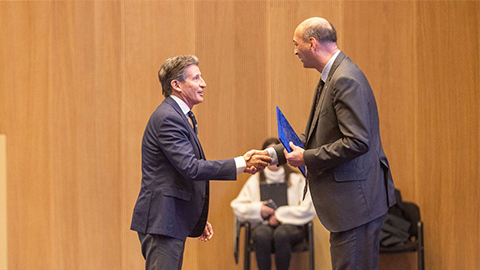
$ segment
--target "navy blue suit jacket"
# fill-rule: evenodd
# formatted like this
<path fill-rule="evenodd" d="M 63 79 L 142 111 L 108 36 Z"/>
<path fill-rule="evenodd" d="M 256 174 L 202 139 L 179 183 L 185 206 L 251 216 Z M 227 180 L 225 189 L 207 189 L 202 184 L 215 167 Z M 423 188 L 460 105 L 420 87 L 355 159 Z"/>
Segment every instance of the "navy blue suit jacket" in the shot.
<path fill-rule="evenodd" d="M 236 167 L 234 159 L 211 161 L 206 160 L 200 143 L 189 121 L 177 103 L 171 97 L 167 97 L 157 108 L 152 115 L 145 130 L 142 145 L 142 178 L 141 189 L 135 206 L 131 225 L 131 229 L 138 232 L 164 235 L 185 240 L 187 236 L 196 237 L 200 235 L 204 228 L 208 212 L 208 180 L 236 180 Z"/>

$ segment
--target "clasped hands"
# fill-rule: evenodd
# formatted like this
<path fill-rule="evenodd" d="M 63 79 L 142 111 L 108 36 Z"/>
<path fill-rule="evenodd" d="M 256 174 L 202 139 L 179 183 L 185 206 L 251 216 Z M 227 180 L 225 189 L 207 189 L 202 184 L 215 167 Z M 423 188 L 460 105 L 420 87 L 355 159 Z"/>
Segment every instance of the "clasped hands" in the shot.
<path fill-rule="evenodd" d="M 276 218 L 275 214 L 275 210 L 270 207 L 266 206 L 267 202 L 263 202 L 262 206 L 261 207 L 261 215 L 264 220 L 268 219 L 271 226 L 276 226 L 280 223 L 279 222 Z"/>
<path fill-rule="evenodd" d="M 254 174 L 262 171 L 266 168 L 265 167 L 269 166 L 272 160 L 269 156 L 268 151 L 266 150 L 251 150 L 249 151 L 243 155 L 243 157 L 246 163 L 246 167 L 244 171 L 245 172 L 250 174 Z"/>
<path fill-rule="evenodd" d="M 247 165 L 244 172 L 252 174 L 263 171 L 263 169 L 271 163 L 272 159 L 270 158 L 267 150 L 249 150 L 243 157 Z M 295 167 L 306 166 L 303 156 L 305 150 L 302 148 L 293 144 L 293 142 L 290 142 L 289 145 L 293 151 L 289 153 L 284 149 L 284 153 L 288 164 Z"/>

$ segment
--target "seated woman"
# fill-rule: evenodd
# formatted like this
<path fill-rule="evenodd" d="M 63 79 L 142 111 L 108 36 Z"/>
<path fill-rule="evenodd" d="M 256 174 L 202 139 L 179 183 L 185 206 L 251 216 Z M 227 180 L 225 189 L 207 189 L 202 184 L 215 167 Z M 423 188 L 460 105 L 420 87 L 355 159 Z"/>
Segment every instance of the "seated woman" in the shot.
<path fill-rule="evenodd" d="M 302 199 L 305 180 L 302 175 L 294 172 L 286 165 L 278 167 L 274 165 L 268 167 L 262 172 L 251 176 L 245 184 L 236 199 L 231 202 L 231 206 L 235 214 L 240 221 L 249 221 L 252 225 L 252 237 L 255 247 L 255 253 L 259 270 L 271 270 L 271 259 L 272 247 L 275 251 L 275 257 L 276 269 L 281 270 L 289 268 L 292 250 L 293 246 L 302 241 L 305 237 L 306 233 L 303 226 L 314 217 L 315 213 L 309 191 L 302 202 Z M 287 197 L 288 205 L 280 206 L 275 210 L 265 204 L 268 202 L 261 200 L 260 189 L 261 184 L 283 183 L 287 182 Z M 265 149 L 281 142 L 276 138 L 270 138 L 265 141 L 262 149 Z"/>

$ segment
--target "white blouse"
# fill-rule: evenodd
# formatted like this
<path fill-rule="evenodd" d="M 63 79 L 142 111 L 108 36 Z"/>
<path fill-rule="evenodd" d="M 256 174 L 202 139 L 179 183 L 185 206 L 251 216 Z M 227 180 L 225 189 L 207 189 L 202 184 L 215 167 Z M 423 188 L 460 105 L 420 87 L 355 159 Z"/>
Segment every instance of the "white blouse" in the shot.
<path fill-rule="evenodd" d="M 279 206 L 275 212 L 275 216 L 279 222 L 283 224 L 302 225 L 306 224 L 315 216 L 315 212 L 309 190 L 307 193 L 304 201 L 302 201 L 303 192 L 305 183 L 305 177 L 293 171 L 290 175 L 290 185 L 287 189 L 288 205 Z M 261 216 L 261 207 L 263 203 L 260 199 L 259 172 L 249 178 L 236 198 L 230 204 L 236 216 L 242 221 L 247 221 L 251 222 L 253 227 L 262 223 L 268 224 L 268 220 L 264 220 Z M 267 184 L 284 182 L 284 168 L 282 167 L 277 171 L 270 171 L 267 166 L 264 171 Z"/>

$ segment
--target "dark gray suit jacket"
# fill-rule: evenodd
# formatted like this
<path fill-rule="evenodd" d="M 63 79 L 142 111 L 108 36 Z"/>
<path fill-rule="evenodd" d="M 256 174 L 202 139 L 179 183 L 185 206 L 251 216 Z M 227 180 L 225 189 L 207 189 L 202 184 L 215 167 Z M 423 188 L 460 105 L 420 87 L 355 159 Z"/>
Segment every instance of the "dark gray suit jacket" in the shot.
<path fill-rule="evenodd" d="M 307 167 L 310 190 L 317 214 L 325 228 L 332 232 L 345 231 L 360 226 L 385 214 L 390 206 L 395 205 L 394 187 L 387 159 L 382 147 L 379 130 L 379 123 L 377 107 L 374 95 L 368 81 L 361 70 L 341 51 L 332 65 L 320 97 L 319 103 L 315 109 L 315 96 L 305 133 L 300 136 L 305 146 L 304 159 Z M 277 145 L 275 148 L 280 164 L 286 163 L 282 145 Z"/>
<path fill-rule="evenodd" d="M 131 229 L 142 233 L 159 234 L 185 240 L 187 236 L 196 237 L 202 233 L 207 219 L 208 209 L 208 180 L 236 180 L 236 168 L 234 159 L 211 161 L 206 160 L 200 143 L 189 121 L 177 103 L 171 97 L 167 97 L 157 108 L 152 115 L 145 130 L 142 145 L 142 180 L 141 189 L 135 206 L 131 225 Z"/>

